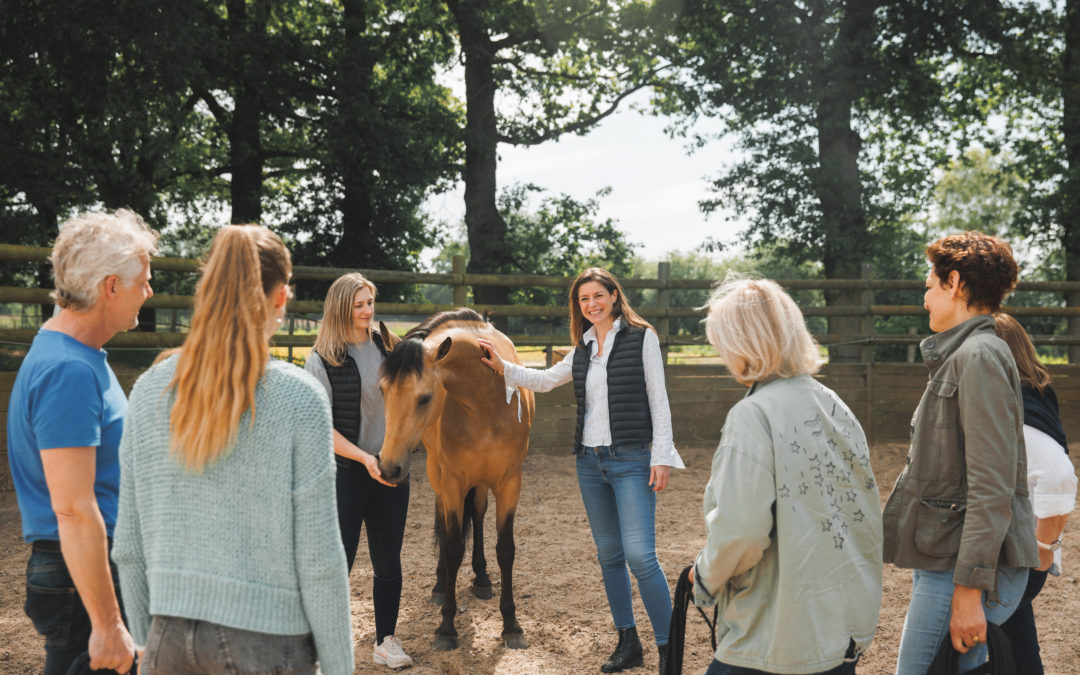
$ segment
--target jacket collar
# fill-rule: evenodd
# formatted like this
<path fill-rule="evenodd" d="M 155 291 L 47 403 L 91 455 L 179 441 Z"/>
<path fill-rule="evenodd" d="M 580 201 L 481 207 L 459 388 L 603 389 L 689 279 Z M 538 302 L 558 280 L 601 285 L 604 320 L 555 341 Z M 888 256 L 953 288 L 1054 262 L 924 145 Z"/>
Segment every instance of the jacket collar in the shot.
<path fill-rule="evenodd" d="M 994 333 L 994 318 L 988 314 L 983 314 L 967 320 L 954 327 L 926 338 L 920 344 L 920 350 L 924 361 L 933 374 L 970 336 L 979 333 Z"/>

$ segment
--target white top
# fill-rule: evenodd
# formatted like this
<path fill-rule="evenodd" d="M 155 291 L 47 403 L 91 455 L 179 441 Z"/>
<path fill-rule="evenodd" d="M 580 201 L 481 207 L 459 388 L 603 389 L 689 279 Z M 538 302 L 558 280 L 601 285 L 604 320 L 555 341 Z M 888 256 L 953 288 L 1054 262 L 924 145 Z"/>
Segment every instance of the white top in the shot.
<path fill-rule="evenodd" d="M 1077 480 L 1072 463 L 1060 444 L 1047 434 L 1025 424 L 1023 428 L 1027 455 L 1028 483 L 1030 496 L 1035 518 L 1045 518 L 1068 514 L 1074 509 L 1077 489 Z M 1054 554 L 1054 563 L 1050 571 L 1053 575 L 1059 574 L 1062 564 L 1060 547 Z"/>
<path fill-rule="evenodd" d="M 669 466 L 681 469 L 686 468 L 674 444 L 669 405 L 665 387 L 664 366 L 658 338 L 654 331 L 646 329 L 643 344 L 642 359 L 652 423 L 651 466 Z M 615 336 L 623 322 L 619 317 L 607 333 L 601 354 L 597 355 L 598 350 L 593 350 L 586 380 L 586 400 L 582 444 L 587 447 L 610 446 L 612 442 L 609 415 L 606 367 Z M 534 369 L 506 362 L 504 373 L 505 384 L 510 391 L 519 386 L 538 392 L 547 392 L 572 380 L 572 368 L 576 346 L 559 362 L 546 369 Z M 586 345 L 597 340 L 594 326 L 590 327 L 582 336 Z"/>

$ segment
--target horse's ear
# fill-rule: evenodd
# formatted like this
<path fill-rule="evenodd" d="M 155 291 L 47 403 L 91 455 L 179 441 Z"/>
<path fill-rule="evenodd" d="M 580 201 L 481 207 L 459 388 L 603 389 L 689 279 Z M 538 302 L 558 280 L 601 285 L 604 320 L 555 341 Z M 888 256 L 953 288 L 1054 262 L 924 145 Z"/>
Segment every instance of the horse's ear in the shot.
<path fill-rule="evenodd" d="M 438 361 L 446 357 L 452 347 L 453 341 L 451 337 L 447 336 L 439 346 L 437 352 L 435 361 Z"/>
<path fill-rule="evenodd" d="M 397 335 L 392 331 L 388 329 L 384 322 L 380 321 L 379 324 L 379 331 L 382 337 L 384 345 L 388 351 L 392 351 L 401 340 L 401 337 Z"/>

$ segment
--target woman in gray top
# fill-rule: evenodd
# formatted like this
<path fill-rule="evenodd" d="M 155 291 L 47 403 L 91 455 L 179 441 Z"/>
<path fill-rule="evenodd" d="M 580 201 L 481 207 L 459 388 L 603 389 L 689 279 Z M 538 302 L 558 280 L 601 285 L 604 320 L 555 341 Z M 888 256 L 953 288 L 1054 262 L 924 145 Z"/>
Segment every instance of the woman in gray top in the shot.
<path fill-rule="evenodd" d="M 876 630 L 882 592 L 882 535 L 878 495 L 863 429 L 839 396 L 812 377 L 821 364 L 818 350 L 795 303 L 774 281 L 728 278 L 708 301 L 707 336 L 737 381 L 751 389 L 728 413 L 704 498 L 707 539 L 691 570 L 696 605 L 718 606 L 717 649 L 707 675 L 748 675 L 752 673 L 854 673 L 858 656 L 870 645 Z"/>
<path fill-rule="evenodd" d="M 1015 362 L 1007 344 L 995 335 L 993 314 L 1016 283 L 1018 269 L 1008 243 L 975 231 L 943 237 L 926 249 L 931 264 L 924 300 L 934 334 L 919 345 L 931 378 L 912 420 L 912 439 L 907 463 L 884 509 L 885 561 L 914 570 L 912 595 L 901 639 L 896 673 L 923 675 L 946 636 L 961 654 L 960 672 L 970 670 L 986 659 L 987 621 L 1001 624 L 1013 613 L 1025 589 L 1028 569 L 1039 564 L 1028 492 L 1021 385 Z"/>
<path fill-rule="evenodd" d="M 304 367 L 326 387 L 332 404 L 334 449 L 337 466 L 336 486 L 339 524 L 350 572 L 357 552 L 361 528 L 366 525 L 369 551 L 374 573 L 372 596 L 375 610 L 376 633 L 373 654 L 374 663 L 395 668 L 409 667 L 413 662 L 395 636 L 402 584 L 400 556 L 409 500 L 409 482 L 394 486 L 382 479 L 378 464 L 385 429 L 384 402 L 379 386 L 380 368 L 387 355 L 387 341 L 372 325 L 376 288 L 372 282 L 359 273 L 349 273 L 335 279 L 324 300 L 324 313 L 314 347 Z"/>

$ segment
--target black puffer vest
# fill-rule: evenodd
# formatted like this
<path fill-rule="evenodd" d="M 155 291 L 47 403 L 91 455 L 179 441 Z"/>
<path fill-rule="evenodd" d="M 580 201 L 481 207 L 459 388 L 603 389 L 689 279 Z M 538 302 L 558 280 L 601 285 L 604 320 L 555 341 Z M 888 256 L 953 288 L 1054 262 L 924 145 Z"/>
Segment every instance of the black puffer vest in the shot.
<path fill-rule="evenodd" d="M 347 354 L 340 366 L 333 366 L 320 354 L 326 372 L 331 385 L 332 397 L 331 403 L 334 428 L 352 443 L 358 444 L 361 430 L 361 378 L 355 360 Z M 388 355 L 379 331 L 372 331 L 371 339 L 385 358 Z"/>
<path fill-rule="evenodd" d="M 615 335 L 607 363 L 607 376 L 609 419 L 613 447 L 640 444 L 647 446 L 652 442 L 652 423 L 645 378 L 642 352 L 646 328 L 624 324 Z M 582 341 L 576 347 L 572 368 L 573 383 L 578 405 L 574 449 L 575 455 L 583 452 L 582 440 L 586 402 L 586 378 L 591 359 L 593 342 L 588 344 Z"/>

